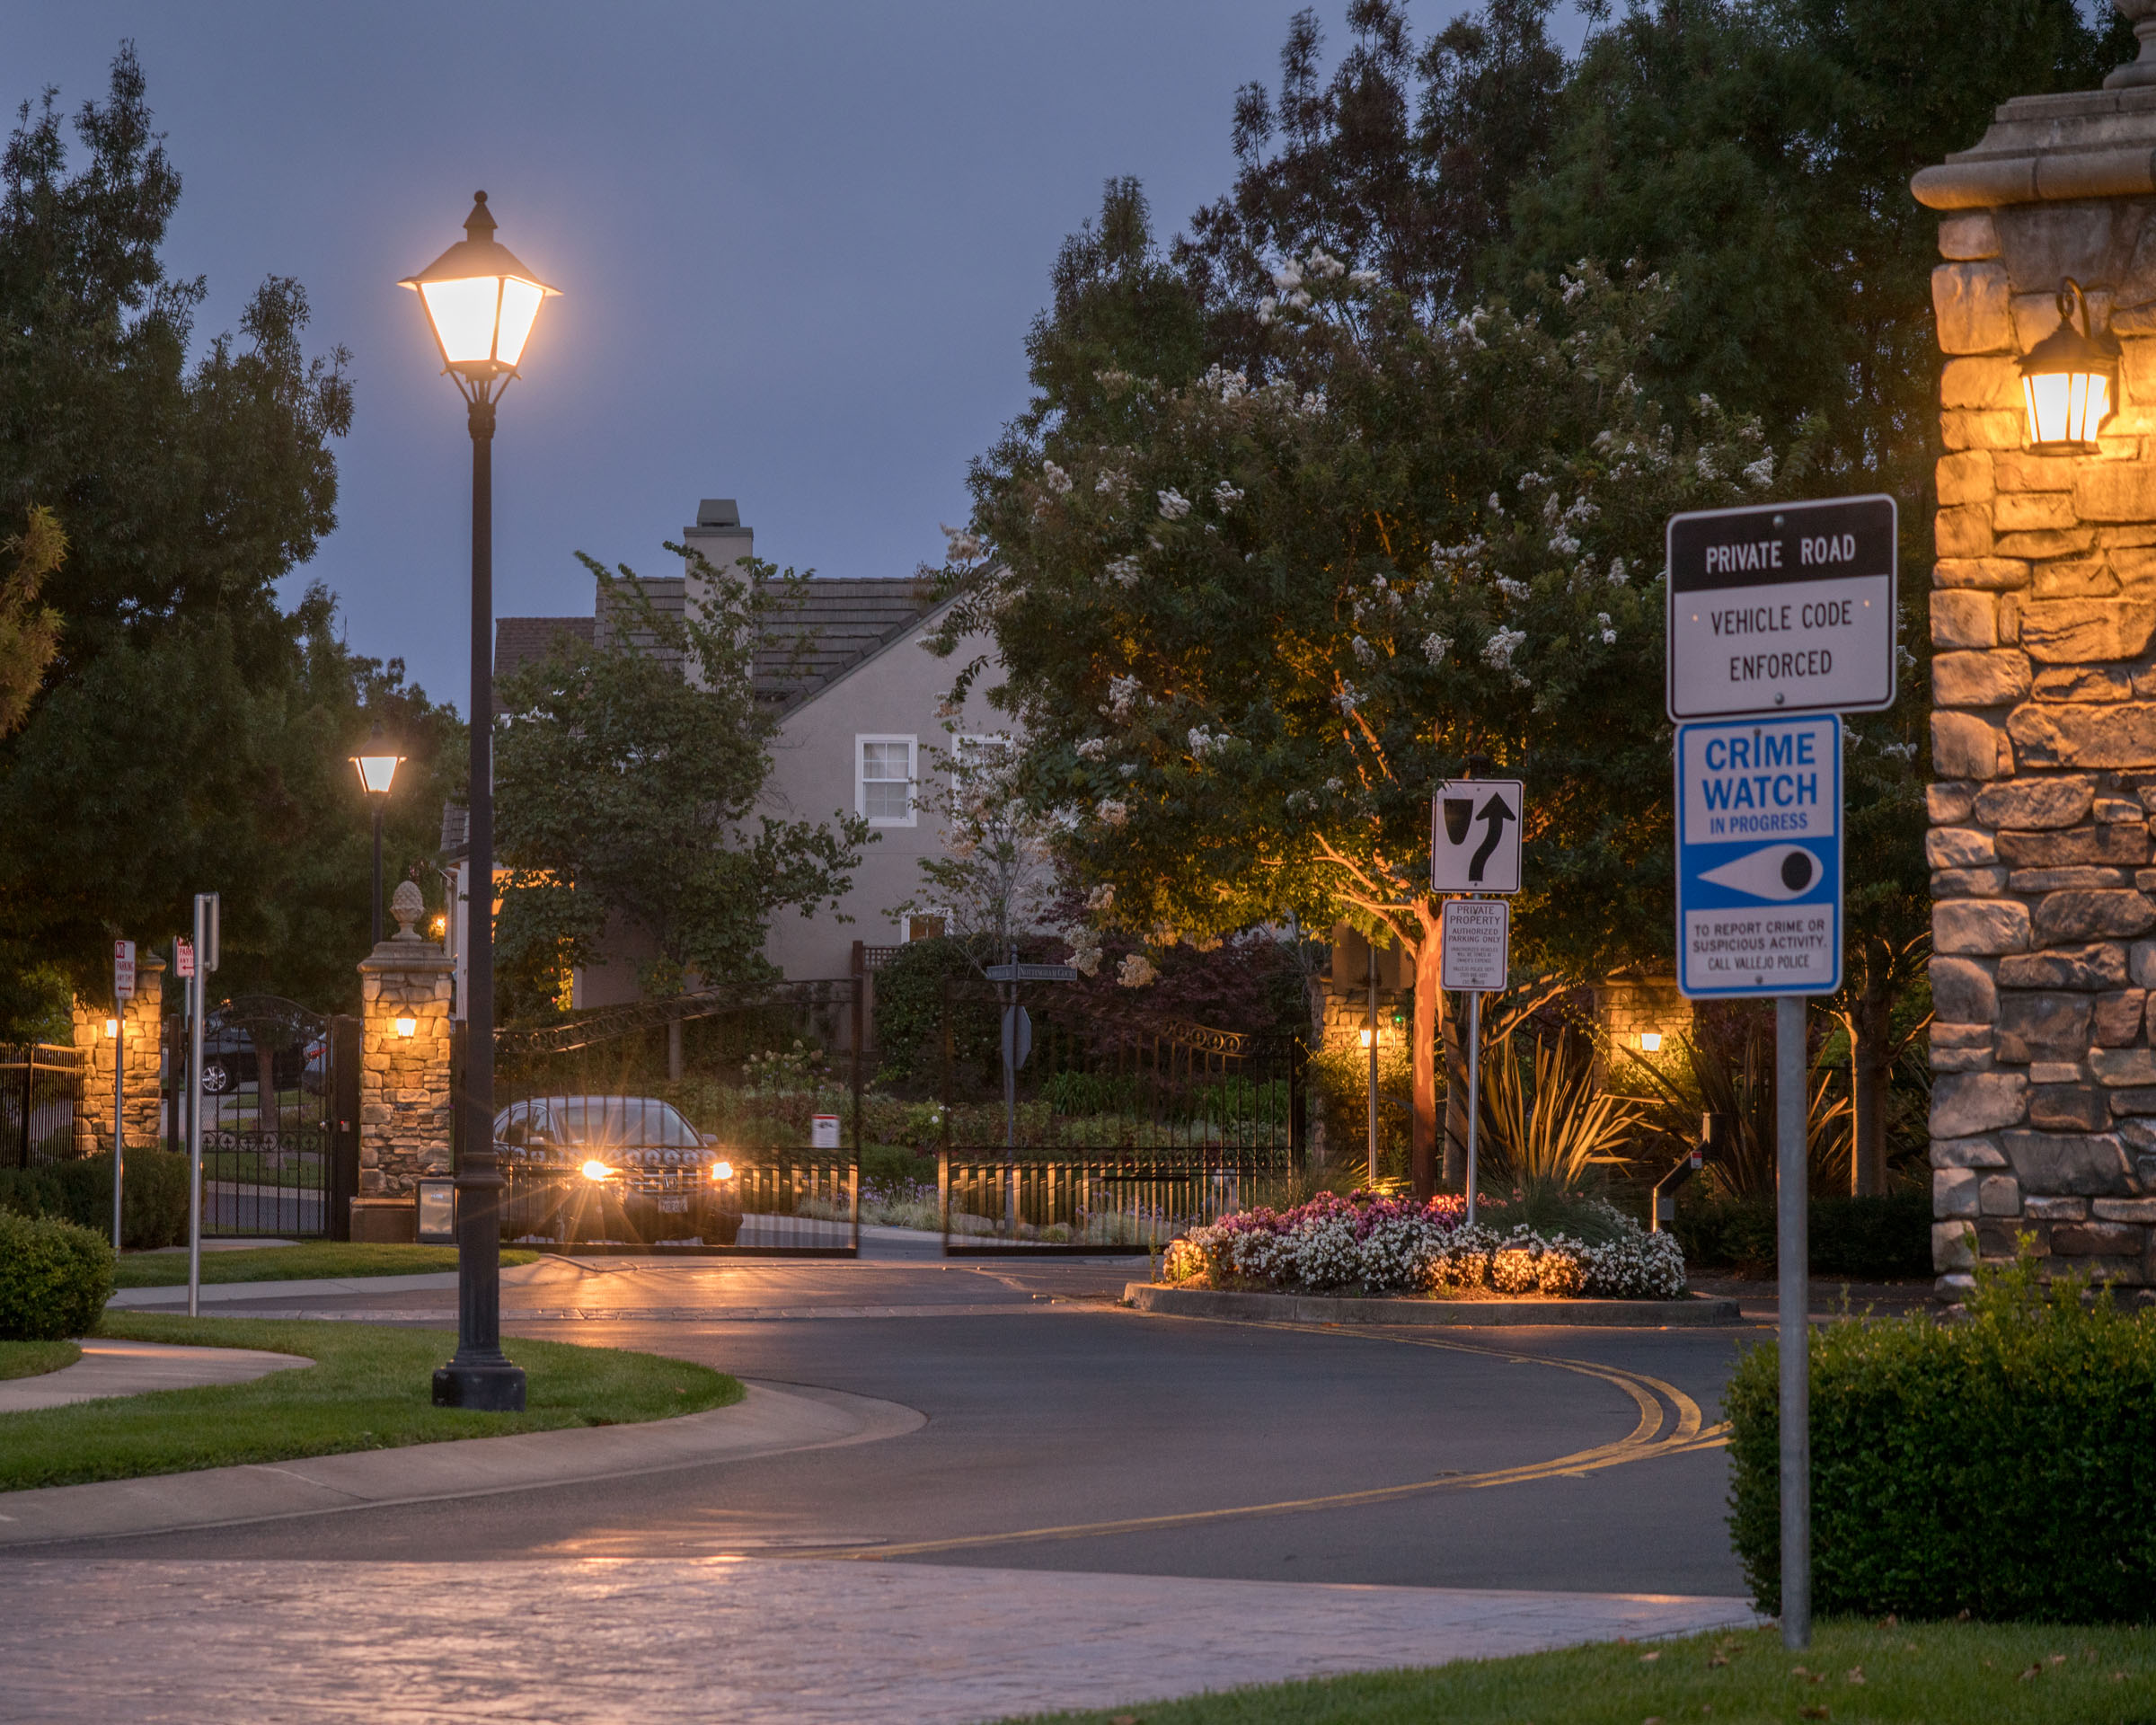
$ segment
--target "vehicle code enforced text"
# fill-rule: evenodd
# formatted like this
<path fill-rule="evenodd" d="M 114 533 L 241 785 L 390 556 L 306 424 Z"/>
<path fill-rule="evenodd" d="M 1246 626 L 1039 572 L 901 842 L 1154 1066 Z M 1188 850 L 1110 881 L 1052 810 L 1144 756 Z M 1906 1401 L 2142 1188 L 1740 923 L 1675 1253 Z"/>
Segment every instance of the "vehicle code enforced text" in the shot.
<path fill-rule="evenodd" d="M 1840 984 L 1840 724 L 1833 715 L 1785 721 L 1683 727 L 1679 732 L 1679 926 L 1681 979 L 1687 994 L 1787 994 L 1830 991 Z"/>
<path fill-rule="evenodd" d="M 1678 516 L 1669 523 L 1669 712 L 1677 720 L 1754 712 L 1870 710 L 1892 704 L 1895 682 L 1895 509 L 1889 497 L 1868 497 Z"/>

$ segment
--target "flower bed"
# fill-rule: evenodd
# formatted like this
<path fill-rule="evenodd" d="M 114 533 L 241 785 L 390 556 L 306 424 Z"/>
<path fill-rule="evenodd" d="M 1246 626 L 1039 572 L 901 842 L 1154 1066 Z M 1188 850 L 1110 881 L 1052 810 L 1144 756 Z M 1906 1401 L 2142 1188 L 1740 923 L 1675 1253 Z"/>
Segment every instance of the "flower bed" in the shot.
<path fill-rule="evenodd" d="M 1253 1209 L 1190 1231 L 1169 1245 L 1163 1278 L 1172 1285 L 1203 1281 L 1214 1288 L 1290 1292 L 1634 1298 L 1671 1300 L 1685 1292 L 1683 1252 L 1670 1234 L 1646 1234 L 1627 1222 L 1605 1243 L 1595 1245 L 1562 1234 L 1543 1236 L 1524 1224 L 1504 1231 L 1464 1223 L 1464 1199 L 1440 1196 L 1421 1206 L 1400 1199 L 1346 1199 L 1327 1192 L 1291 1210 Z"/>

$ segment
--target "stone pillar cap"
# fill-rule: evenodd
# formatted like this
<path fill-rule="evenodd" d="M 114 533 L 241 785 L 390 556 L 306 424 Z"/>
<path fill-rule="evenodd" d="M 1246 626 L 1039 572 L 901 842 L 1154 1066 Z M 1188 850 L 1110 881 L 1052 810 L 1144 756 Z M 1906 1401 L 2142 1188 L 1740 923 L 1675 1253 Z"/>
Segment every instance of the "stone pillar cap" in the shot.
<path fill-rule="evenodd" d="M 1949 155 L 1945 164 L 1920 170 L 1910 183 L 1917 202 L 1935 210 L 1953 210 L 2156 193 L 2156 86 L 2143 84 L 2100 91 L 2015 98 L 2001 106 L 1984 138 L 1972 149 Z"/>

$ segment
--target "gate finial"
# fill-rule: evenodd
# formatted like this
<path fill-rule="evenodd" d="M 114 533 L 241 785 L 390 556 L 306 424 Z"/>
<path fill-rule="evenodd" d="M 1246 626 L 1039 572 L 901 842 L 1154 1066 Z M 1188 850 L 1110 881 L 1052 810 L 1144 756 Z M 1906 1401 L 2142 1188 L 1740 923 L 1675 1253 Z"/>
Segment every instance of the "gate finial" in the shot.
<path fill-rule="evenodd" d="M 424 901 L 420 888 L 409 879 L 397 886 L 391 900 L 391 911 L 400 926 L 395 940 L 415 942 L 420 939 L 414 928 L 424 914 Z"/>

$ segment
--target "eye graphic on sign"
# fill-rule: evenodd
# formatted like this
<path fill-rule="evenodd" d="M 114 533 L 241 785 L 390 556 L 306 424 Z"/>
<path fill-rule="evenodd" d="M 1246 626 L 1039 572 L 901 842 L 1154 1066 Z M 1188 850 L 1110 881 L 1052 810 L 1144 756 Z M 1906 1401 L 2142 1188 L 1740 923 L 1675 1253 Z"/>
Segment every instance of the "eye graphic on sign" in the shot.
<path fill-rule="evenodd" d="M 1805 846 L 1785 844 L 1765 847 L 1701 873 L 1699 879 L 1763 899 L 1785 901 L 1798 898 L 1816 888 L 1824 871 L 1817 857 Z"/>

